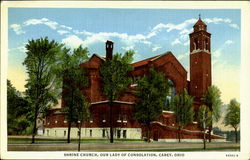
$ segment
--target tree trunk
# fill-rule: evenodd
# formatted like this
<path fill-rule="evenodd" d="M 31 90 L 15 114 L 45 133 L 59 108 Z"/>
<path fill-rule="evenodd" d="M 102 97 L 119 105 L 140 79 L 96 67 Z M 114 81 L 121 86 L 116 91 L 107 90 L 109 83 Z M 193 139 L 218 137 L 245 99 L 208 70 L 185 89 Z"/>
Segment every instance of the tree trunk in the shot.
<path fill-rule="evenodd" d="M 235 128 L 235 142 L 237 143 L 238 142 L 237 133 L 237 128 Z"/>
<path fill-rule="evenodd" d="M 113 143 L 113 104 L 111 103 L 114 103 L 110 100 L 109 100 L 110 114 L 110 143 Z"/>
<path fill-rule="evenodd" d="M 147 124 L 147 142 L 150 143 L 150 124 L 151 123 Z"/>
<path fill-rule="evenodd" d="M 71 122 L 69 120 L 68 125 L 68 132 L 67 143 L 70 143 L 70 136 L 71 126 Z"/>
<path fill-rule="evenodd" d="M 81 132 L 82 120 L 80 124 L 78 125 L 81 125 L 77 128 L 79 128 L 79 133 L 78 146 L 78 151 L 80 151 L 80 146 L 81 136 Z"/>
<path fill-rule="evenodd" d="M 204 146 L 203 149 L 206 149 L 206 130 L 204 128 L 203 138 L 203 142 Z"/>
<path fill-rule="evenodd" d="M 178 130 L 178 134 L 179 144 L 181 142 L 180 139 L 180 133 L 181 129 L 180 131 L 181 127 L 179 126 Z"/>
<path fill-rule="evenodd" d="M 35 109 L 35 119 L 34 117 L 35 120 L 33 128 L 32 137 L 32 142 L 30 143 L 34 144 L 35 142 L 36 128 L 36 121 L 38 113 L 38 106 L 36 106 Z"/>
<path fill-rule="evenodd" d="M 211 137 L 212 125 L 209 127 L 209 143 L 211 143 Z"/>
<path fill-rule="evenodd" d="M 72 114 L 70 112 L 72 112 L 72 106 L 74 103 L 74 93 L 71 87 L 71 105 L 69 107 L 69 111 L 68 110 L 69 113 L 67 114 Z M 71 120 L 67 120 L 69 121 L 68 124 L 68 132 L 67 143 L 70 143 L 70 135 L 71 127 L 72 123 Z M 72 118 L 71 116 L 70 119 Z"/>

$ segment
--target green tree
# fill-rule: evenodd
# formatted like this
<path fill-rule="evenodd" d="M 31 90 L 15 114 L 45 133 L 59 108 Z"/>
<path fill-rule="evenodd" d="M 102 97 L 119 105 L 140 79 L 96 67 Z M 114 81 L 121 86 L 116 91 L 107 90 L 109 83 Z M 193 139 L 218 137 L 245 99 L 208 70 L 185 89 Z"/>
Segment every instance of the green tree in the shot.
<path fill-rule="evenodd" d="M 206 149 L 206 130 L 208 129 L 212 122 L 212 114 L 209 108 L 210 107 L 205 106 L 207 105 L 203 105 L 199 107 L 198 118 L 199 124 L 200 126 L 203 130 L 203 141 L 204 147 L 202 148 Z"/>
<path fill-rule="evenodd" d="M 27 118 L 28 114 L 27 115 L 28 109 L 28 105 L 29 105 L 26 99 L 20 96 L 20 92 L 15 89 L 9 80 L 7 80 L 7 118 L 8 134 L 10 135 L 14 134 L 18 135 L 25 131 L 25 130 L 29 125 L 30 122 L 29 121 Z"/>
<path fill-rule="evenodd" d="M 109 60 L 109 59 L 104 62 L 100 70 L 103 83 L 103 91 L 106 96 L 107 96 L 110 109 L 109 118 L 110 116 L 110 143 L 113 143 L 113 121 L 112 117 L 113 113 L 113 102 L 119 98 L 124 92 L 128 87 L 132 80 L 131 79 L 128 75 L 129 71 L 131 71 L 133 68 L 131 64 L 131 63 L 133 59 L 134 51 L 131 50 L 126 52 L 125 53 L 122 57 L 122 54 L 116 53 L 118 54 L 114 54 L 113 58 Z"/>
<path fill-rule="evenodd" d="M 193 120 L 194 112 L 192 108 L 193 100 L 193 99 L 188 93 L 186 89 L 185 88 L 182 94 L 180 94 L 176 95 L 173 99 L 171 105 L 173 112 L 174 110 L 174 115 L 176 120 L 178 123 L 178 133 L 179 143 L 180 141 L 180 133 L 182 128 L 186 125 L 192 122 Z"/>
<path fill-rule="evenodd" d="M 80 68 L 80 64 L 84 62 L 88 59 L 88 52 L 87 48 L 82 48 L 80 45 L 78 48 L 73 50 L 73 54 L 67 49 L 63 49 L 65 50 L 62 54 L 60 60 L 61 58 L 61 62 L 57 64 L 57 76 L 63 84 L 62 98 L 64 103 L 65 108 L 62 111 L 66 113 L 66 117 L 68 122 L 68 133 L 67 142 L 70 143 L 70 135 L 72 124 L 72 123 L 78 125 L 78 121 L 84 120 L 84 119 L 83 115 L 79 115 L 79 111 L 84 108 L 86 102 L 85 98 L 81 92 L 81 90 L 88 86 L 88 78 L 86 75 L 86 71 L 82 68 Z M 89 111 L 83 111 L 83 113 L 87 112 Z M 87 118 L 88 116 L 84 114 Z"/>
<path fill-rule="evenodd" d="M 233 127 L 235 131 L 235 141 L 237 144 L 237 130 L 239 126 L 240 122 L 240 103 L 238 103 L 236 99 L 232 99 L 230 102 L 230 105 L 229 103 L 227 111 L 224 121 L 225 126 L 228 126 L 229 125 Z"/>
<path fill-rule="evenodd" d="M 218 122 L 220 118 L 221 115 L 220 108 L 222 104 L 221 97 L 221 93 L 219 89 L 219 88 L 214 85 L 213 85 L 209 87 L 208 88 L 206 92 L 201 99 L 203 103 L 207 106 L 208 106 L 212 113 L 212 117 L 213 121 Z M 211 125 L 209 129 L 209 142 L 211 142 L 211 136 L 212 126 L 212 122 Z"/>
<path fill-rule="evenodd" d="M 134 115 L 137 120 L 146 126 L 147 130 L 147 141 L 150 142 L 150 123 L 154 120 L 161 115 L 164 105 L 165 107 L 166 97 L 169 92 L 169 85 L 167 80 L 164 75 L 164 74 L 157 72 L 152 68 L 149 69 L 149 74 L 139 78 L 137 81 L 137 85 L 138 89 L 135 93 L 136 94 L 138 98 L 138 102 L 136 102 Z"/>
<path fill-rule="evenodd" d="M 61 53 L 62 46 L 53 40 L 49 41 L 47 37 L 46 38 L 42 38 L 35 40 L 29 40 L 26 46 L 27 52 L 26 51 L 27 56 L 23 63 L 26 67 L 27 72 L 28 76 L 27 82 L 25 86 L 26 88 L 26 93 L 27 99 L 30 105 L 30 111 L 32 119 L 34 123 L 32 137 L 32 143 L 36 142 L 35 141 L 35 136 L 37 131 L 36 124 L 36 120 L 39 114 L 45 112 L 52 105 L 57 103 L 57 98 L 59 93 L 56 87 L 56 81 L 55 74 L 53 74 L 53 68 L 56 64 L 56 57 L 59 51 Z"/>

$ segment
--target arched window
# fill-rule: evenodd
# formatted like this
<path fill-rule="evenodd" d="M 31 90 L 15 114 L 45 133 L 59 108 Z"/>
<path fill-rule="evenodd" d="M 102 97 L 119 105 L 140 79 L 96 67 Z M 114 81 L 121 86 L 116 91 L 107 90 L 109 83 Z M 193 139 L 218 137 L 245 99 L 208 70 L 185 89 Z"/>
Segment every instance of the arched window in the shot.
<path fill-rule="evenodd" d="M 168 79 L 169 91 L 168 95 L 166 96 L 166 100 L 165 107 L 166 105 L 165 109 L 167 110 L 171 110 L 170 105 L 170 104 L 176 93 L 176 88 L 174 82 L 172 80 Z"/>
<path fill-rule="evenodd" d="M 205 49 L 208 50 L 209 50 L 209 46 L 208 39 L 206 37 L 205 44 Z"/>
<path fill-rule="evenodd" d="M 195 50 L 199 49 L 198 42 L 198 38 L 195 38 L 194 43 L 194 50 Z"/>

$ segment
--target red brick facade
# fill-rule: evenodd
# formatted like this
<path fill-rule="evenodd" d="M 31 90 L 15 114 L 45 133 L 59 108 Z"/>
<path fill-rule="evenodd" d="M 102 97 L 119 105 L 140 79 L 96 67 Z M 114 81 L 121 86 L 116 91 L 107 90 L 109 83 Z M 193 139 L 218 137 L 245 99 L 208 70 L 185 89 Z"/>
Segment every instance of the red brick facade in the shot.
<path fill-rule="evenodd" d="M 201 104 L 200 99 L 205 92 L 207 87 L 211 86 L 211 65 L 210 42 L 210 33 L 206 32 L 206 25 L 199 19 L 197 23 L 194 26 L 194 32 L 190 34 L 190 83 L 187 79 L 187 72 L 174 55 L 170 52 L 146 59 L 132 64 L 135 69 L 129 73 L 132 78 L 147 74 L 150 67 L 154 67 L 155 70 L 164 74 L 166 78 L 170 79 L 174 83 L 176 94 L 181 93 L 185 88 L 188 89 L 190 95 L 195 97 L 194 107 Z M 102 83 L 100 73 L 100 67 L 106 59 L 95 54 L 88 61 L 80 65 L 80 67 L 86 69 L 89 79 L 89 86 L 82 91 L 88 101 L 91 105 L 90 108 L 91 118 L 84 123 L 83 127 L 88 128 L 105 128 L 110 126 L 109 115 L 109 107 L 107 99 L 102 91 Z M 142 128 L 141 139 L 144 135 L 145 129 L 138 121 L 133 118 L 134 103 L 136 99 L 135 95 L 132 94 L 131 90 L 133 90 L 133 83 L 126 93 L 115 102 L 112 116 L 113 120 L 114 128 Z M 172 112 L 163 112 L 161 116 L 151 123 L 151 138 L 156 140 L 161 139 L 177 139 L 178 126 Z M 60 112 L 60 109 L 53 109 L 46 118 L 46 128 L 64 127 L 67 128 L 67 122 L 64 114 Z M 203 137 L 201 130 L 196 123 L 185 126 L 181 131 L 181 138 L 186 139 L 202 139 Z M 106 48 L 107 58 L 112 58 L 113 43 L 109 41 L 106 44 Z M 222 137 L 213 136 L 214 139 L 219 139 Z M 65 107 L 62 98 L 62 108 Z"/>

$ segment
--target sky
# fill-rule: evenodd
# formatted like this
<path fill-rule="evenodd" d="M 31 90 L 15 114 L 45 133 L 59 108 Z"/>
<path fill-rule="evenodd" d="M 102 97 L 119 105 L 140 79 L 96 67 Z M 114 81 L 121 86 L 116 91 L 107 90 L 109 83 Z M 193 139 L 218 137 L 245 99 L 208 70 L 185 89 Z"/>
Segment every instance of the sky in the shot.
<path fill-rule="evenodd" d="M 114 52 L 123 53 L 130 49 L 135 49 L 134 62 L 170 51 L 172 52 L 189 73 L 189 35 L 193 30 L 192 26 L 195 24 L 201 13 L 201 18 L 207 25 L 207 30 L 211 35 L 212 73 L 212 84 L 218 86 L 222 93 L 221 97 L 224 104 L 228 104 L 231 99 L 236 98 L 239 102 L 240 92 L 240 58 L 241 54 L 240 43 L 241 22 L 240 15 L 240 10 L 234 9 L 204 9 L 200 10 L 196 9 L 130 9 L 81 8 L 9 8 L 8 13 L 8 69 L 7 77 L 17 90 L 24 91 L 25 80 L 27 77 L 25 66 L 22 64 L 26 56 L 25 51 L 25 45 L 31 38 L 35 40 L 46 36 L 51 40 L 55 40 L 60 43 L 64 43 L 66 47 L 73 49 L 81 45 L 88 48 L 90 56 L 95 53 L 105 57 L 105 44 L 106 40 L 110 40 L 114 42 Z"/>

